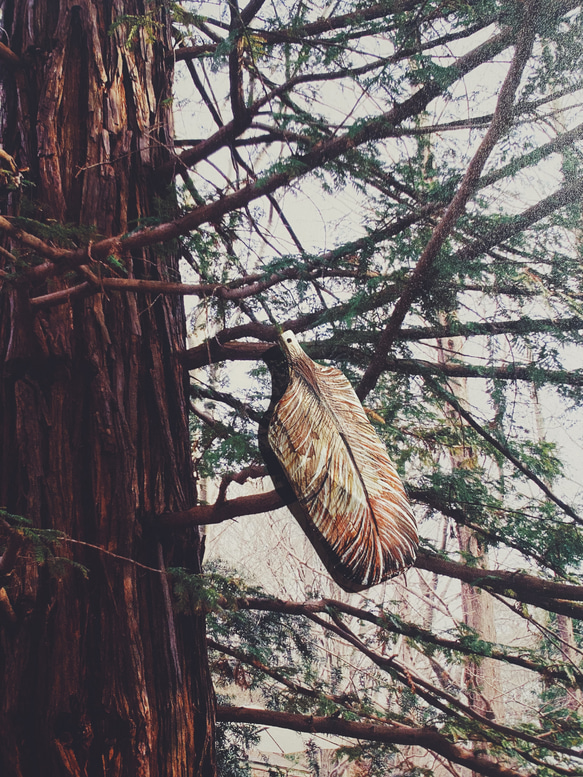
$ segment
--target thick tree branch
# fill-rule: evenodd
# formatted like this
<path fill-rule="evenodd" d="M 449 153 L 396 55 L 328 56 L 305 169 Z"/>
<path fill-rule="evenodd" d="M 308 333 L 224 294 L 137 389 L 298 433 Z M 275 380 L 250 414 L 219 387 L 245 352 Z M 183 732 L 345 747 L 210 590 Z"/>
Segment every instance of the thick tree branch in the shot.
<path fill-rule="evenodd" d="M 555 582 L 517 571 L 495 570 L 473 567 L 466 564 L 451 561 L 435 554 L 419 551 L 414 567 L 456 579 L 488 591 L 551 611 L 579 619 L 583 619 L 583 604 L 577 604 L 583 601 L 583 586 Z"/>
<path fill-rule="evenodd" d="M 250 0 L 248 4 L 241 10 L 240 15 L 240 19 L 243 26 L 247 26 L 257 14 L 261 9 L 265 2 L 265 0 Z"/>
<path fill-rule="evenodd" d="M 229 290 L 225 287 L 218 284 L 190 284 L 138 279 L 114 278 L 98 278 L 98 283 L 92 284 L 87 282 L 48 294 L 31 298 L 30 303 L 32 308 L 38 308 L 49 307 L 62 304 L 72 297 L 105 291 L 130 292 L 149 294 L 159 294 L 184 296 L 191 295 L 202 297 L 207 296 L 220 296 Z"/>
<path fill-rule="evenodd" d="M 557 385 L 583 386 L 583 373 L 579 370 L 549 370 L 538 368 L 536 364 L 528 365 L 504 365 L 482 366 L 450 363 L 442 364 L 420 360 L 398 359 L 387 358 L 386 363 L 386 371 L 410 375 L 441 375 L 449 377 L 491 379 L 515 381 L 519 380 L 537 384 L 547 383 Z"/>
<path fill-rule="evenodd" d="M 451 561 L 440 556 L 420 550 L 414 566 L 419 569 L 423 569 L 454 578 L 489 591 L 552 611 L 583 619 L 583 605 L 575 604 L 583 601 L 583 586 L 554 582 L 523 573 L 477 568 Z M 286 505 L 276 490 L 252 495 L 239 497 L 210 505 L 197 505 L 186 511 L 163 514 L 157 517 L 161 527 L 169 529 L 177 529 L 190 526 L 218 523 L 238 517 L 270 512 Z"/>
<path fill-rule="evenodd" d="M 509 334 L 513 333 L 522 335 L 526 334 L 562 331 L 578 331 L 583 330 L 583 318 L 576 316 L 564 319 L 556 318 L 525 318 L 511 320 L 461 323 L 456 322 L 455 326 L 420 327 L 400 330 L 398 337 L 400 341 L 418 341 L 428 339 L 436 339 L 454 337 L 462 337 Z"/>
<path fill-rule="evenodd" d="M 268 512 L 284 506 L 282 500 L 275 491 L 239 497 L 211 505 L 198 505 L 185 511 L 161 514 L 158 519 L 162 527 L 174 529 L 196 525 L 205 525 L 218 523 L 238 517 Z"/>
<path fill-rule="evenodd" d="M 525 777 L 524 773 L 508 767 L 501 763 L 476 756 L 469 750 L 451 742 L 434 728 L 415 728 L 407 726 L 380 725 L 319 716 L 308 716 L 292 713 L 219 705 L 217 709 L 217 721 L 222 722 L 240 722 L 279 727 L 300 732 L 329 734 L 362 740 L 402 745 L 416 745 L 435 752 L 456 763 L 488 777 Z"/>
<path fill-rule="evenodd" d="M 272 329 L 274 333 L 271 343 L 228 342 L 223 344 L 218 336 L 183 352 L 182 359 L 185 369 L 194 370 L 207 366 L 225 361 L 252 361 L 261 359 L 263 355 L 273 344 L 276 340 L 275 328 Z"/>
<path fill-rule="evenodd" d="M 217 50 L 218 43 L 207 43 L 190 46 L 186 46 L 182 45 L 177 48 L 169 58 L 170 59 L 176 62 L 183 61 L 187 62 L 205 55 L 212 54 Z"/>
<path fill-rule="evenodd" d="M 136 232 L 120 241 L 125 250 L 134 250 L 176 238 L 206 223 L 218 221 L 226 213 L 244 206 L 291 183 L 298 175 L 307 173 L 332 158 L 336 158 L 351 146 L 366 142 L 366 131 L 351 140 L 343 136 L 339 142 L 331 141 L 319 145 L 313 152 L 297 158 L 298 168 L 293 165 L 289 172 L 275 173 L 266 179 L 252 183 L 221 199 L 195 209 L 185 216 L 172 222 Z M 527 210 L 508 223 L 504 224 L 458 252 L 455 257 L 460 260 L 472 258 L 514 235 L 577 198 L 583 193 L 583 179 L 564 187 Z M 103 259 L 118 242 L 118 238 L 102 241 L 93 245 L 93 256 Z M 58 257 L 77 257 L 80 264 L 87 260 L 86 254 L 72 252 L 56 252 Z M 46 274 L 39 270 L 38 276 Z M 302 167 L 302 173 L 297 172 Z"/>
<path fill-rule="evenodd" d="M 264 35 L 267 42 L 293 42 L 293 40 L 302 41 L 306 38 L 349 27 L 353 27 L 357 24 L 375 20 L 391 14 L 403 13 L 412 10 L 421 4 L 419 0 L 392 0 L 391 2 L 377 3 L 345 14 L 319 19 L 313 22 L 309 22 L 291 31 L 282 30 L 278 31 L 272 31 L 252 30 L 254 34 Z M 244 21 L 248 23 L 246 14 Z"/>
<path fill-rule="evenodd" d="M 232 46 L 229 56 L 229 71 L 230 99 L 235 131 L 238 135 L 240 128 L 248 126 L 248 122 L 243 90 L 242 49 L 244 39 L 241 35 L 244 24 L 239 11 L 238 0 L 228 0 L 231 18 L 230 33 L 232 40 Z"/>
<path fill-rule="evenodd" d="M 18 245 L 30 249 L 36 254 L 51 261 L 34 268 L 37 274 L 41 274 L 41 268 L 45 269 L 49 267 L 53 268 L 53 263 L 61 265 L 69 261 L 72 266 L 88 262 L 89 259 L 86 248 L 80 251 L 68 249 L 64 249 L 56 248 L 42 240 L 18 227 L 5 217 L 0 216 L 0 232 L 2 232 L 10 238 Z"/>
<path fill-rule="evenodd" d="M 583 385 L 583 374 L 577 370 L 550 370 L 527 364 L 499 365 L 486 366 L 454 363 L 444 365 L 419 359 L 399 359 L 387 357 L 384 367 L 386 371 L 412 375 L 445 375 L 453 377 L 470 377 L 487 379 L 520 380 L 531 382 L 561 384 L 576 386 Z M 276 342 L 277 333 L 272 325 L 262 324 L 248 324 L 244 331 L 233 328 L 217 333 L 214 338 L 184 352 L 182 358 L 186 367 L 192 370 L 215 363 L 228 360 L 259 360 L 269 346 L 261 343 L 234 342 L 235 338 L 255 337 L 268 343 Z M 415 341 L 437 337 L 461 336 L 465 337 L 489 334 L 529 334 L 548 331 L 545 320 L 533 319 L 525 322 L 473 323 L 466 327 L 462 324 L 454 330 L 449 328 L 417 329 L 401 330 L 396 337 L 396 341 Z M 340 338 L 319 341 L 310 345 L 307 349 L 313 358 L 329 358 L 331 354 L 341 355 L 360 365 L 369 362 L 367 353 L 345 344 L 344 340 L 364 346 L 373 344 L 368 335 L 358 338 L 343 332 Z M 340 306 L 290 322 L 284 322 L 286 328 L 300 333 L 320 320 L 340 320 L 346 306 Z M 377 307 L 397 297 L 397 285 L 375 295 L 370 295 L 363 303 L 363 311 L 369 309 L 369 304 Z M 579 331 L 581 318 L 574 318 L 553 322 L 559 331 Z"/>

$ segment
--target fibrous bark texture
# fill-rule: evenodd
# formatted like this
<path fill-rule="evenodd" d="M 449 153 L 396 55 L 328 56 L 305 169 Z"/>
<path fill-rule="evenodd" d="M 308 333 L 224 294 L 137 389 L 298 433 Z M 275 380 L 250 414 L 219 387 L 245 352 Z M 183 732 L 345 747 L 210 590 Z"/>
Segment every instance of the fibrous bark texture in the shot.
<path fill-rule="evenodd" d="M 171 542 L 158 535 L 155 515 L 190 508 L 195 502 L 183 372 L 176 355 L 184 343 L 183 301 L 145 295 L 100 294 L 46 310 L 31 309 L 29 298 L 67 286 L 65 273 L 35 288 L 26 279 L 26 266 L 41 261 L 12 242 L 4 246 L 18 255 L 20 276 L 0 298 L 0 505 L 39 526 L 64 532 L 56 552 L 87 567 L 86 579 L 73 565 L 39 565 L 26 542 L 5 588 L 15 617 L 0 623 L 0 773 L 8 777 L 90 775 L 213 775 L 212 700 L 202 616 L 174 615 L 164 566 L 179 565 L 198 571 L 201 543 L 196 529 Z M 1 72 L 5 98 L 1 143 L 33 185 L 4 199 L 8 213 L 42 222 L 55 245 L 90 244 L 91 238 L 127 232 L 173 205 L 170 182 L 155 172 L 171 160 L 172 126 L 169 22 L 163 2 L 145 4 L 137 0 L 36 0 L 5 0 L 0 6 L 9 44 L 21 64 Z M 110 256 L 110 268 L 125 266 L 128 277 L 177 280 L 177 257 L 169 250 Z M 89 247 L 86 274 L 94 280 L 111 269 L 92 260 Z M 142 17 L 138 26 L 123 17 Z"/>

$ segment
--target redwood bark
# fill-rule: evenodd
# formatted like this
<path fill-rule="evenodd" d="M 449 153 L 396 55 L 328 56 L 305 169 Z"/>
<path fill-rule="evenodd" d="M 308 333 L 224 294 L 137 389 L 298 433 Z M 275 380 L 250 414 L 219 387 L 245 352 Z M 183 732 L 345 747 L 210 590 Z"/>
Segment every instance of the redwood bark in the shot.
<path fill-rule="evenodd" d="M 170 544 L 157 533 L 156 515 L 190 508 L 196 499 L 189 444 L 185 375 L 176 354 L 183 348 L 185 332 L 182 299 L 163 296 L 100 294 L 45 310 L 32 309 L 30 296 L 64 289 L 69 281 L 64 276 L 34 288 L 20 282 L 4 288 L 0 301 L 0 505 L 44 528 L 51 528 L 97 548 L 62 542 L 56 552 L 88 567 L 87 580 L 73 567 L 55 570 L 36 562 L 26 544 L 9 579 L 3 582 L 15 619 L 0 621 L 0 773 L 9 777 L 107 775 L 155 777 L 214 774 L 213 731 L 214 707 L 201 615 L 174 615 L 166 575 L 135 565 L 133 561 L 155 569 L 176 564 L 199 570 L 201 547 L 196 527 Z M 159 202 L 172 209 L 171 182 L 155 172 L 172 159 L 170 24 L 163 2 L 146 4 L 138 0 L 0 0 L 8 42 L 23 67 L 2 70 L 6 111 L 2 111 L 1 142 L 35 186 L 3 201 L 11 216 L 16 210 L 50 226 L 70 224 L 93 228 L 97 239 L 127 232 L 155 213 Z M 171 251 L 148 250 L 117 256 L 133 279 L 178 280 L 178 259 Z M 135 39 L 127 41 L 128 26 L 111 27 L 124 14 L 142 16 L 152 12 L 151 23 L 137 29 Z M 81 246 L 88 238 L 71 232 L 65 240 Z M 96 261 L 90 266 L 93 275 L 110 272 Z M 22 249 L 20 260 L 32 265 L 37 259 Z M 51 242 L 66 244 L 52 229 Z M 17 253 L 14 241 L 4 246 Z"/>

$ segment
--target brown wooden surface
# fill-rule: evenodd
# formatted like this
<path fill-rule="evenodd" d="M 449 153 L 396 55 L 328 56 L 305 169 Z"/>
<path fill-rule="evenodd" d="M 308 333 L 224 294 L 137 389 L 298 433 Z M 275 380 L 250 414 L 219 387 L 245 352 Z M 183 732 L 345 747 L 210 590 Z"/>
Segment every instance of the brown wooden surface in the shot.
<path fill-rule="evenodd" d="M 31 310 L 28 297 L 65 288 L 67 280 L 59 278 L 32 288 L 18 285 L 0 301 L 0 504 L 34 522 L 152 567 L 176 564 L 198 569 L 199 540 L 196 528 L 172 546 L 162 547 L 148 519 L 155 513 L 189 508 L 195 500 L 187 422 L 184 373 L 174 354 L 184 346 L 183 302 L 169 297 L 103 294 L 44 310 Z M 89 548 L 64 543 L 57 550 L 88 567 L 87 581 L 74 568 L 56 576 L 36 563 L 27 545 L 6 588 L 17 620 L 0 628 L 0 774 L 10 777 L 65 777 L 87 775 L 168 776 L 213 775 L 213 704 L 201 616 L 173 616 L 166 577 Z M 31 216 L 47 223 L 94 225 L 97 235 L 109 236 L 133 229 L 138 219 L 151 214 L 155 196 L 166 197 L 165 182 L 153 171 L 168 160 L 172 133 L 168 22 L 160 2 L 159 27 L 141 31 L 135 45 L 126 46 L 124 27 L 108 33 L 117 15 L 144 13 L 138 0 L 90 1 L 11 0 L 3 5 L 12 50 L 25 66 L 3 73 L 8 106 L 2 144 L 35 183 Z M 130 277 L 167 281 L 177 281 L 177 259 L 171 254 L 145 250 L 116 257 L 128 266 Z M 14 212 L 19 200 L 13 196 L 7 207 Z"/>

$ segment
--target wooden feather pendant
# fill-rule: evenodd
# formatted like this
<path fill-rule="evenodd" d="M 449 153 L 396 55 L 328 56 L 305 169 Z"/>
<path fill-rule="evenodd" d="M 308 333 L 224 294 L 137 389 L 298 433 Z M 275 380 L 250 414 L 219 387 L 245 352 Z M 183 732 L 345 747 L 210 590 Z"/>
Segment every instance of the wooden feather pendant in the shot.
<path fill-rule="evenodd" d="M 385 447 L 374 431 L 350 383 L 338 369 L 317 365 L 303 351 L 292 332 L 286 331 L 280 338 L 280 345 L 286 358 L 288 377 L 287 387 L 272 409 L 267 432 L 267 441 L 294 492 L 297 502 L 290 506 L 334 580 L 346 590 L 357 591 L 377 584 L 400 572 L 414 561 L 418 541 L 416 525 L 402 484 L 389 458 Z M 268 468 L 274 470 L 266 456 Z"/>

